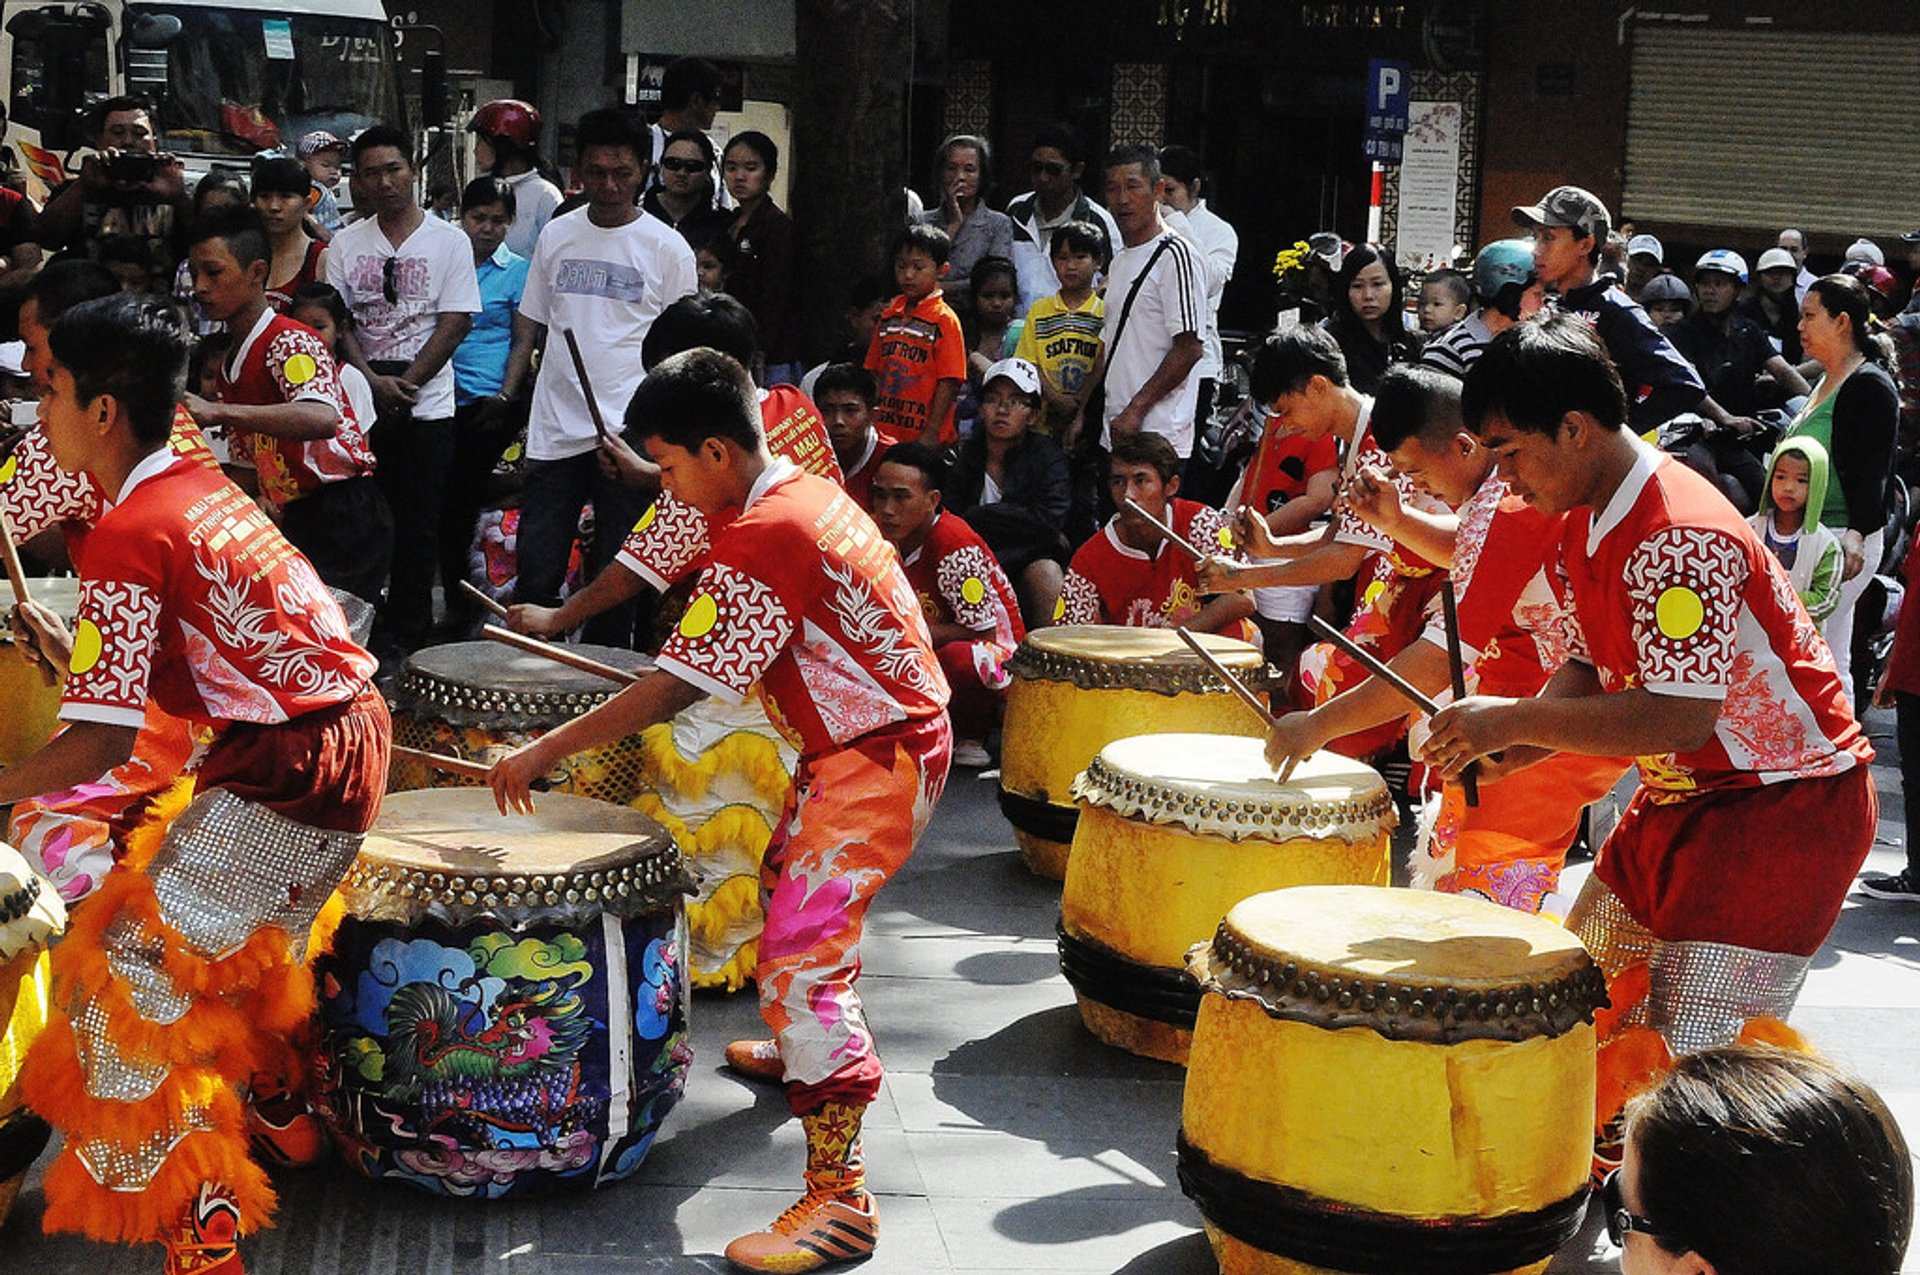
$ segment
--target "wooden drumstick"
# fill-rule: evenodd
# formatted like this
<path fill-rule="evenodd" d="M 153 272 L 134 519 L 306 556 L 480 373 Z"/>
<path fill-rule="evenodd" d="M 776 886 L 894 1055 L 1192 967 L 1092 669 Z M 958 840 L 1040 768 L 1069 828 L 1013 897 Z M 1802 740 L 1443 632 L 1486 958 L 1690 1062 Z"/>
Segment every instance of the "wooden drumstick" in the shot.
<path fill-rule="evenodd" d="M 466 579 L 458 581 L 459 586 L 486 610 L 500 620 L 505 621 L 509 619 L 509 609 L 485 593 Z"/>
<path fill-rule="evenodd" d="M 639 674 L 612 666 L 574 652 L 566 646 L 551 644 L 489 624 L 484 626 L 482 631 L 487 638 L 522 651 L 541 656 L 566 666 L 623 684 L 631 684 L 640 680 Z"/>
<path fill-rule="evenodd" d="M 599 409 L 579 346 L 571 329 L 562 329 L 562 336 L 568 349 L 597 438 L 604 443 L 609 435 Z"/>
<path fill-rule="evenodd" d="M 1123 503 L 1158 530 L 1172 542 L 1191 556 L 1196 563 L 1203 561 L 1206 556 L 1193 545 L 1174 531 L 1172 527 L 1148 512 L 1136 501 L 1129 497 Z"/>
<path fill-rule="evenodd" d="M 4 566 L 16 605 L 31 601 L 27 578 L 20 560 L 11 521 L 4 508 L 0 508 L 0 555 L 4 555 Z"/>
<path fill-rule="evenodd" d="M 1355 643 L 1342 632 L 1317 615 L 1310 616 L 1310 621 L 1323 636 L 1415 705 L 1431 716 L 1440 713 L 1440 706 L 1369 651 Z"/>
<path fill-rule="evenodd" d="M 1240 702 L 1259 715 L 1263 722 L 1269 726 L 1276 726 L 1278 722 L 1267 706 L 1232 673 L 1183 626 L 1176 626 L 1175 632 L 1212 672 L 1221 679 Z"/>
<path fill-rule="evenodd" d="M 391 757 L 415 761 L 452 775 L 477 780 L 484 783 L 488 780 L 491 768 L 486 765 L 457 757 L 395 744 L 390 744 Z M 536 791 L 548 791 L 548 780 L 537 779 L 529 786 Z"/>
<path fill-rule="evenodd" d="M 1453 699 L 1456 703 L 1465 698 L 1464 666 L 1460 642 L 1456 597 L 1451 576 L 1442 579 L 1443 617 L 1450 678 Z M 1460 772 L 1459 779 L 1467 806 L 1478 807 L 1477 762 L 1471 762 Z"/>

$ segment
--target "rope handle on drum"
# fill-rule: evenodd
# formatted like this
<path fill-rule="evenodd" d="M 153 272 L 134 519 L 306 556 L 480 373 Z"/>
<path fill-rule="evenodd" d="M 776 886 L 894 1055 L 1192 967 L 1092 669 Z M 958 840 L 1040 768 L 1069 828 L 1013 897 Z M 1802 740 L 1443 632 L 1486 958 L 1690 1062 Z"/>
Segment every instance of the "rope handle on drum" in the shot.
<path fill-rule="evenodd" d="M 483 626 L 482 632 L 489 639 L 525 652 L 543 657 L 568 667 L 626 685 L 640 681 L 640 675 L 576 653 L 566 647 L 545 642 L 491 624 Z"/>
<path fill-rule="evenodd" d="M 488 779 L 491 767 L 462 758 L 392 743 L 390 750 L 392 758 L 415 761 L 452 775 L 484 782 Z M 549 785 L 545 779 L 537 779 L 530 786 L 536 791 L 548 791 Z"/>
<path fill-rule="evenodd" d="M 18 606 L 32 601 L 26 575 L 19 557 L 12 522 L 4 509 L 0 507 L 0 557 L 4 557 L 4 565 L 14 602 Z M 36 658 L 35 662 L 44 684 L 50 687 L 59 684 L 58 671 L 44 658 Z"/>

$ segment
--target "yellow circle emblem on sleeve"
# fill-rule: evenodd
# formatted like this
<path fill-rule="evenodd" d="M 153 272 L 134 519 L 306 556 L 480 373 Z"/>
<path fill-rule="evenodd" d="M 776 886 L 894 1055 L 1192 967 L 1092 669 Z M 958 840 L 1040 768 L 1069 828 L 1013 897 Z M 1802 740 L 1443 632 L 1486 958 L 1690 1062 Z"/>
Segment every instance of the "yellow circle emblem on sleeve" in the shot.
<path fill-rule="evenodd" d="M 644 532 L 654 521 L 657 515 L 658 503 L 657 501 L 643 512 L 632 529 L 634 533 Z"/>
<path fill-rule="evenodd" d="M 1056 601 L 1052 616 L 1053 622 L 1057 624 L 1063 621 L 1066 614 L 1066 610 L 1064 596 L 1056 599 Z"/>
<path fill-rule="evenodd" d="M 1234 547 L 1233 531 L 1228 527 L 1223 526 L 1217 530 L 1215 538 L 1217 543 L 1221 549 L 1231 551 Z"/>
<path fill-rule="evenodd" d="M 315 361 L 309 354 L 297 353 L 287 359 L 282 370 L 283 376 L 290 385 L 303 386 L 317 375 L 318 368 Z"/>
<path fill-rule="evenodd" d="M 701 592 L 692 599 L 682 617 L 679 626 L 679 634 L 685 639 L 698 639 L 707 635 L 715 626 L 719 618 L 717 604 L 711 594 Z"/>
<path fill-rule="evenodd" d="M 960 592 L 964 601 L 970 605 L 979 605 L 984 599 L 986 595 L 986 588 L 983 581 L 978 576 L 970 576 L 962 584 Z"/>
<path fill-rule="evenodd" d="M 73 646 L 69 671 L 75 675 L 85 674 L 97 665 L 103 653 L 103 638 L 96 624 L 92 620 L 81 619 L 76 627 L 73 637 Z"/>
<path fill-rule="evenodd" d="M 17 463 L 14 455 L 9 455 L 0 465 L 0 486 L 4 486 L 12 483 L 16 475 Z"/>
<path fill-rule="evenodd" d="M 1699 630 L 1704 621 L 1704 603 L 1697 592 L 1687 586 L 1672 586 L 1663 591 L 1656 602 L 1655 620 L 1660 633 L 1669 640 L 1678 641 L 1691 637 Z"/>

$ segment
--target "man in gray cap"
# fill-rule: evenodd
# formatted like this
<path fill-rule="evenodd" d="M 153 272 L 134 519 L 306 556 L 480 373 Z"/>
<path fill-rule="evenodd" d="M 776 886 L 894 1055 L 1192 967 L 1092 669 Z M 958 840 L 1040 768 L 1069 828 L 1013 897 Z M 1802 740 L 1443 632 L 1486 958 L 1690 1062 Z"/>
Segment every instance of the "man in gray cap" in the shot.
<path fill-rule="evenodd" d="M 1592 324 L 1618 369 L 1629 396 L 1629 418 L 1634 431 L 1644 434 L 1680 414 L 1693 411 L 1719 425 L 1745 435 L 1759 426 L 1755 420 L 1730 415 L 1708 395 L 1699 374 L 1654 325 L 1640 305 L 1609 280 L 1597 276 L 1596 267 L 1612 225 L 1609 213 L 1597 196 L 1580 187 L 1565 185 L 1552 189 L 1535 204 L 1513 207 L 1512 220 L 1532 233 L 1537 278 L 1555 295 L 1552 307 L 1559 312 L 1577 314 Z"/>

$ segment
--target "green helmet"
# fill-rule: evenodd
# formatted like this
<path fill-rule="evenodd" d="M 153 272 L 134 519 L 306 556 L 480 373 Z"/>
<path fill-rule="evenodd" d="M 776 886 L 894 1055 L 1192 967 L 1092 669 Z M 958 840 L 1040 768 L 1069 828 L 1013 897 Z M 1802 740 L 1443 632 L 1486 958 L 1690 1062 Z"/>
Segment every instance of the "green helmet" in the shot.
<path fill-rule="evenodd" d="M 1475 259 L 1473 269 L 1473 285 L 1476 293 L 1483 303 L 1489 303 L 1506 285 L 1516 283 L 1525 286 L 1533 281 L 1535 272 L 1532 243 L 1524 239 L 1510 239 L 1491 243 L 1483 247 Z"/>

